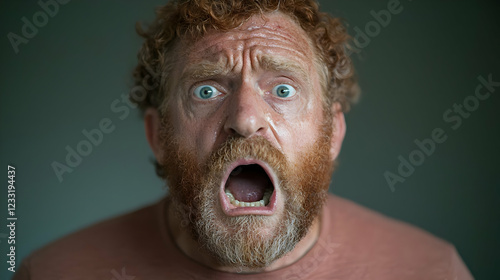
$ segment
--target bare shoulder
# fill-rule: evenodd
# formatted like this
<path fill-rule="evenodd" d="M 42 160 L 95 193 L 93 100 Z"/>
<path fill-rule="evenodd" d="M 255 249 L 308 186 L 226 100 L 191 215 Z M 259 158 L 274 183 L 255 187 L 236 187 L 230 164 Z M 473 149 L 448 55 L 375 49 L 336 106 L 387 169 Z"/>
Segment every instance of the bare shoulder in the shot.
<path fill-rule="evenodd" d="M 119 272 L 129 261 L 133 261 L 140 256 L 146 256 L 154 253 L 150 248 L 158 248 L 162 241 L 160 232 L 157 211 L 160 204 L 155 204 L 118 217 L 106 220 L 57 240 L 36 251 L 23 261 L 23 265 L 18 273 L 22 275 L 22 270 L 28 271 L 31 276 L 35 275 L 43 279 L 54 279 L 61 275 L 69 276 L 64 272 L 71 272 L 73 279 L 80 279 L 79 277 L 89 277 L 95 275 L 90 273 L 99 273 L 112 277 L 111 271 L 115 270 Z M 156 242 L 155 246 L 150 246 L 150 242 Z M 14 278 L 18 279 L 28 279 L 26 278 Z M 150 250 L 145 250 L 146 246 Z"/>
<path fill-rule="evenodd" d="M 448 252 L 453 249 L 453 246 L 447 242 L 421 229 L 407 223 L 391 218 L 346 199 L 331 195 L 328 199 L 327 204 L 327 209 L 330 213 L 331 220 L 331 224 L 341 238 L 356 239 L 357 243 L 368 245 L 372 248 L 383 247 L 381 246 L 397 247 L 400 249 L 413 249 L 417 251 L 426 250 L 426 256 L 429 252 L 444 253 Z"/>
<path fill-rule="evenodd" d="M 437 275 L 445 277 L 459 277 L 456 279 L 472 279 L 467 269 L 463 263 L 454 246 L 446 241 L 410 224 L 396 220 L 359 205 L 346 199 L 331 195 L 328 199 L 326 206 L 330 220 L 327 224 L 329 229 L 331 238 L 338 244 L 343 258 L 358 264 L 362 263 L 367 264 L 368 270 L 390 270 L 394 273 L 399 270 L 405 273 L 427 273 L 432 280 Z"/>

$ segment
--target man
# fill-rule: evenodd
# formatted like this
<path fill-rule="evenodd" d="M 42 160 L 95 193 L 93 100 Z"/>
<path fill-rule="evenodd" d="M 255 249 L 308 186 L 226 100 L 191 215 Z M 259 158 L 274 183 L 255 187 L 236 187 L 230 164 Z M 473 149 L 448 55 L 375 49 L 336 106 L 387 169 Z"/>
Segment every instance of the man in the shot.
<path fill-rule="evenodd" d="M 127 215 L 104 222 L 60 240 L 34 254 L 25 261 L 16 279 L 159 279 L 472 279 L 453 246 L 415 228 L 387 218 L 327 193 L 334 162 L 339 153 L 346 129 L 343 114 L 358 95 L 351 62 L 346 53 L 348 36 L 340 21 L 320 12 L 314 1 L 196 1 L 174 1 L 158 10 L 156 21 L 147 30 L 139 32 L 146 40 L 139 54 L 139 63 L 135 72 L 136 83 L 147 89 L 147 95 L 130 97 L 143 110 L 147 138 L 157 160 L 157 173 L 167 180 L 170 192 L 167 198 L 159 203 Z"/>

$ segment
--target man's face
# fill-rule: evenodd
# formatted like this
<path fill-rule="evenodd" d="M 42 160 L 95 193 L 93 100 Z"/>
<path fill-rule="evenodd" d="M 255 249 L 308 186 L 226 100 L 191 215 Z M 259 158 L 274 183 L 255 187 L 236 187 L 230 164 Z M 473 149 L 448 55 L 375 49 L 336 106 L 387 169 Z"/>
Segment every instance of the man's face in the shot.
<path fill-rule="evenodd" d="M 172 68 L 168 90 L 170 95 L 164 111 L 161 130 L 162 152 L 160 163 L 164 166 L 169 184 L 172 203 L 182 217 L 189 221 L 193 237 L 212 254 L 221 264 L 229 266 L 264 267 L 290 251 L 305 234 L 322 206 L 328 187 L 332 166 L 331 148 L 332 120 L 324 106 L 318 72 L 313 60 L 315 55 L 304 31 L 287 16 L 277 13 L 253 17 L 238 28 L 225 32 L 211 31 L 190 45 L 183 41 L 178 49 L 178 59 Z"/>

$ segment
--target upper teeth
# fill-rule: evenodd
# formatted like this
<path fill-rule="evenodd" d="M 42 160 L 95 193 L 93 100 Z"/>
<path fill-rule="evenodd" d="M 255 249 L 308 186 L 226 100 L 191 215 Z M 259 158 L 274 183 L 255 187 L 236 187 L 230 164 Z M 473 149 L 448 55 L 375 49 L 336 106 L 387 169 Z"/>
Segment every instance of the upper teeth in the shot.
<path fill-rule="evenodd" d="M 267 205 L 269 202 L 272 192 L 271 190 L 267 190 L 264 194 L 263 198 L 259 201 L 253 202 L 245 202 L 236 200 L 233 195 L 229 190 L 226 190 L 226 195 L 230 201 L 234 206 L 241 207 L 261 207 Z"/>

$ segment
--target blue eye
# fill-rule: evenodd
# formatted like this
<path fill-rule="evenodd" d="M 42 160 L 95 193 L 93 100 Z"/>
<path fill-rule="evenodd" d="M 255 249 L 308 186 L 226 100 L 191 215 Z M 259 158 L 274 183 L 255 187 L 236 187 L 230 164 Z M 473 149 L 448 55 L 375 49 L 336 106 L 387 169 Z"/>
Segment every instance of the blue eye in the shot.
<path fill-rule="evenodd" d="M 285 84 L 282 84 L 275 86 L 272 91 L 272 94 L 282 98 L 286 98 L 294 96 L 296 93 L 296 92 L 295 88 L 289 85 Z"/>
<path fill-rule="evenodd" d="M 207 85 L 203 85 L 198 87 L 194 90 L 194 93 L 197 98 L 204 99 L 210 99 L 220 95 L 220 93 L 215 87 Z"/>

